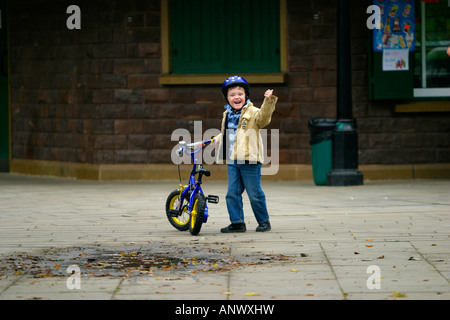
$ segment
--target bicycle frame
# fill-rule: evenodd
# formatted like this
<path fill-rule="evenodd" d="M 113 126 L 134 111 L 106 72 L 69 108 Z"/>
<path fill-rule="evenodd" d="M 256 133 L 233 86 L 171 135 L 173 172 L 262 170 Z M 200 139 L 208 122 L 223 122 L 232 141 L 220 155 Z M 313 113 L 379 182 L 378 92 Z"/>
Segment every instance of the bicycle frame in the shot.
<path fill-rule="evenodd" d="M 191 156 L 193 167 L 190 174 L 189 180 L 189 184 L 182 192 L 180 199 L 186 198 L 188 193 L 191 192 L 190 195 L 188 207 L 188 211 L 191 212 L 193 208 L 194 200 L 195 195 L 199 193 L 199 192 L 204 195 L 203 191 L 201 187 L 202 181 L 202 177 L 205 173 L 200 170 L 203 169 L 201 164 L 196 163 L 195 155 L 202 150 L 204 146 L 209 145 L 213 140 L 207 140 L 200 143 L 194 143 L 186 146 L 186 148 L 182 147 L 179 151 L 178 149 L 178 154 L 181 155 L 183 151 L 187 154 Z M 208 212 L 207 201 L 205 198 L 204 210 L 203 223 L 206 223 L 208 219 Z M 193 149 L 197 145 L 201 146 L 196 151 L 188 152 L 187 147 Z M 198 172 L 199 178 L 195 182 L 195 177 Z M 181 188 L 182 187 L 180 183 Z"/>

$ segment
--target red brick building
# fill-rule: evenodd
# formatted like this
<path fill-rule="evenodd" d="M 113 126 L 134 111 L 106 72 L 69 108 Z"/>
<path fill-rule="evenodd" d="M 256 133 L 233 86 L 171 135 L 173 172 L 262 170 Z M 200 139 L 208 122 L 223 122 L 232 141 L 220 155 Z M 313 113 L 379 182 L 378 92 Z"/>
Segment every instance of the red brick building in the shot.
<path fill-rule="evenodd" d="M 174 145 L 170 135 L 176 128 L 185 128 L 193 132 L 194 121 L 202 121 L 202 129 L 219 128 L 224 102 L 220 89 L 221 84 L 228 75 L 240 73 L 251 83 L 251 98 L 258 106 L 266 89 L 273 88 L 279 100 L 269 129 L 280 129 L 280 178 L 298 179 L 310 176 L 311 156 L 309 141 L 308 119 L 319 117 L 336 118 L 336 11 L 337 1 L 251 0 L 231 1 L 191 0 L 102 0 L 96 1 L 16 0 L 2 2 L 2 25 L 1 42 L 3 54 L 1 116 L 3 121 L 1 155 L 3 169 L 15 172 L 58 175 L 95 179 L 124 178 L 161 178 L 161 172 L 172 172 L 170 153 Z M 351 26 L 353 116 L 358 122 L 360 168 L 367 178 L 449 177 L 450 151 L 450 81 L 436 94 L 413 97 L 413 87 L 409 99 L 393 97 L 378 99 L 372 96 L 373 72 L 372 31 L 365 25 L 371 13 L 365 12 L 372 1 L 350 0 Z M 416 24 L 421 24 L 421 18 L 432 20 L 442 48 L 449 45 L 449 25 L 442 25 L 438 17 L 422 14 L 424 3 L 416 1 Z M 410 57 L 412 75 L 420 73 L 413 60 L 418 59 L 413 53 Z M 73 3 L 79 7 L 79 21 L 75 11 L 66 11 Z M 426 3 L 427 13 L 432 12 L 433 3 Z M 421 32 L 416 25 L 416 40 Z M 191 40 L 186 43 L 186 34 L 191 35 Z M 443 10 L 450 10 L 444 2 Z"/>

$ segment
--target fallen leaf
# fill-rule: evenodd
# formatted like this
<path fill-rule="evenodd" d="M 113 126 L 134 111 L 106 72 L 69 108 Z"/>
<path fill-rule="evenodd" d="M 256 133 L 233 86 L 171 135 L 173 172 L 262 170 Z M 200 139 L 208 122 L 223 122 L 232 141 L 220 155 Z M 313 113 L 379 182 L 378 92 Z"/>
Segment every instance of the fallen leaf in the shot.
<path fill-rule="evenodd" d="M 294 269 L 290 269 L 290 271 L 294 272 L 298 272 L 300 270 Z"/>
<path fill-rule="evenodd" d="M 246 296 L 260 296 L 260 293 L 256 292 L 248 292 L 247 291 Z"/>
<path fill-rule="evenodd" d="M 112 277 L 112 275 L 108 273 L 107 274 L 97 275 L 93 274 L 94 277 Z"/>
<path fill-rule="evenodd" d="M 394 291 L 393 294 L 395 297 L 409 297 L 405 294 L 397 291 Z"/>
<path fill-rule="evenodd" d="M 364 245 L 367 247 L 373 247 L 373 245 Z"/>
<path fill-rule="evenodd" d="M 43 274 L 45 273 L 42 273 L 38 275 L 41 277 L 56 277 L 56 275 L 49 273 Z"/>
<path fill-rule="evenodd" d="M 382 256 L 380 256 L 376 259 L 384 259 L 385 257 L 383 254 Z"/>
<path fill-rule="evenodd" d="M 220 292 L 225 295 L 233 295 L 234 293 L 235 292 L 230 292 L 223 290 Z"/>
<path fill-rule="evenodd" d="M 304 296 L 316 296 L 316 294 L 304 294 Z"/>
<path fill-rule="evenodd" d="M 106 267 L 110 267 L 111 265 L 112 264 L 102 262 L 98 262 L 98 265 Z"/>
<path fill-rule="evenodd" d="M 365 239 L 365 241 L 373 241 L 373 239 Z"/>

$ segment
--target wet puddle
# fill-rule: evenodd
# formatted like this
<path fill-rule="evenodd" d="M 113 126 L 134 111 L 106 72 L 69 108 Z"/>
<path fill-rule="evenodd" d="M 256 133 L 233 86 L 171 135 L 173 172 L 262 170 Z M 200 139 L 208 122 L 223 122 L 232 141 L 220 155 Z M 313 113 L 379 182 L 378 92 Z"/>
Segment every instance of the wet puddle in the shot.
<path fill-rule="evenodd" d="M 222 272 L 246 265 L 264 264 L 273 261 L 284 261 L 284 257 L 251 256 L 247 255 L 241 256 L 231 256 L 225 246 L 221 249 L 191 248 L 176 249 L 172 246 L 152 244 L 145 246 L 132 246 L 117 248 L 99 246 L 50 249 L 39 255 L 34 255 L 23 253 L 0 258 L 0 276 L 27 274 L 38 278 L 67 276 L 69 266 L 77 266 L 83 275 L 98 277 L 127 277 L 149 275 L 164 275 L 177 273 Z"/>

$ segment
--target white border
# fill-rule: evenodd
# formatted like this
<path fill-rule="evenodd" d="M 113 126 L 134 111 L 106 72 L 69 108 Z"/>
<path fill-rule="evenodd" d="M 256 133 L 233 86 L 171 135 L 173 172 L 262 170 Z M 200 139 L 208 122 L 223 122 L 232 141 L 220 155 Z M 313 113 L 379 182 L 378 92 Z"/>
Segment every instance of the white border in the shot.
<path fill-rule="evenodd" d="M 450 88 L 414 88 L 414 97 L 450 97 Z"/>

